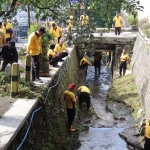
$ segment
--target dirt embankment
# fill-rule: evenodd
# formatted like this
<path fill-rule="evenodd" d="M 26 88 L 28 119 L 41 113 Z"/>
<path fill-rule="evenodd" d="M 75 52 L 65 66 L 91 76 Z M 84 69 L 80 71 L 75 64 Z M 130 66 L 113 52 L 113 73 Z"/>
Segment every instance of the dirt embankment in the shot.
<path fill-rule="evenodd" d="M 131 125 L 128 125 L 129 127 L 125 129 L 122 133 L 118 134 L 123 138 L 124 138 L 128 145 L 134 147 L 137 143 L 141 143 L 136 146 L 138 149 L 142 149 L 144 143 L 140 141 L 143 137 L 139 131 L 140 127 L 145 116 L 144 110 L 143 110 L 141 105 L 140 100 L 137 89 L 135 83 L 134 78 L 131 74 L 120 78 L 116 77 L 114 79 L 108 93 L 107 103 L 107 107 L 108 111 L 112 112 L 116 121 L 116 122 L 121 119 L 126 120 L 126 115 L 124 118 L 123 114 L 121 117 L 120 114 L 118 112 L 114 112 L 113 106 L 116 105 L 120 107 L 120 112 L 123 111 L 121 108 L 123 104 L 126 108 L 126 111 L 128 108 L 128 115 L 131 116 L 131 120 L 133 121 L 133 125 L 131 122 Z"/>

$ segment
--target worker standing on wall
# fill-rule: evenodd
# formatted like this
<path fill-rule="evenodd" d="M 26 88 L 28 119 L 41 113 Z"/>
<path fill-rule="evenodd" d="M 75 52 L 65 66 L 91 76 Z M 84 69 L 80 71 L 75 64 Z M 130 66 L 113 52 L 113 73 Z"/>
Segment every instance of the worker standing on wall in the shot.
<path fill-rule="evenodd" d="M 121 31 L 122 21 L 121 15 L 120 17 L 119 13 L 116 13 L 116 15 L 113 20 L 115 23 L 115 35 L 120 35 Z"/>
<path fill-rule="evenodd" d="M 5 31 L 6 43 L 7 43 L 12 39 L 10 38 L 14 38 L 14 32 L 13 34 L 12 24 L 8 21 L 7 21 L 6 17 L 3 17 L 3 30 Z"/>
<path fill-rule="evenodd" d="M 87 12 L 83 12 L 83 15 L 80 16 L 81 25 L 88 25 L 89 23 L 89 16 L 85 13 Z"/>

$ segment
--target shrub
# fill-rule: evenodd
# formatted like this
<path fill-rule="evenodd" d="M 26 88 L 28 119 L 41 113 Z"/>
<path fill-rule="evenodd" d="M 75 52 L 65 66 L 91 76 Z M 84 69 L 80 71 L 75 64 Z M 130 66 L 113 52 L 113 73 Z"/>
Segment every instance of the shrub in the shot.
<path fill-rule="evenodd" d="M 149 23 L 149 22 L 148 18 L 143 18 L 139 21 L 139 25 L 140 29 L 144 29 L 147 28 L 147 27 Z"/>
<path fill-rule="evenodd" d="M 150 27 L 148 30 L 147 28 L 147 33 L 146 34 L 149 39 L 150 37 Z"/>
<path fill-rule="evenodd" d="M 0 72 L 0 86 L 7 84 L 11 82 L 11 77 L 4 72 Z"/>
<path fill-rule="evenodd" d="M 139 24 L 140 28 L 147 37 L 150 38 L 150 24 L 148 18 L 144 18 L 140 20 Z"/>
<path fill-rule="evenodd" d="M 128 24 L 133 26 L 137 26 L 138 24 L 138 20 L 137 16 L 135 17 L 134 15 L 130 14 L 127 19 Z"/>

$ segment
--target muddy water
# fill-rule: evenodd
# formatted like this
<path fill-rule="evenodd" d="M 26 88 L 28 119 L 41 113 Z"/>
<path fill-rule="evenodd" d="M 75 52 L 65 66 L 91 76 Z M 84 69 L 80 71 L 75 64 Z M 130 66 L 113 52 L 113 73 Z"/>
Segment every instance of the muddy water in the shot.
<path fill-rule="evenodd" d="M 128 150 L 126 143 L 123 139 L 122 140 L 118 134 L 118 133 L 122 132 L 125 128 L 133 125 L 133 123 L 132 119 L 129 115 L 130 111 L 123 105 L 119 103 L 113 103 L 113 102 L 108 105 L 107 108 L 110 112 L 106 111 L 106 105 L 107 93 L 112 81 L 110 69 L 105 66 L 101 68 L 101 73 L 99 77 L 99 75 L 95 75 L 94 69 L 93 67 L 89 67 L 87 72 L 86 83 L 89 87 L 91 91 L 91 98 L 92 106 L 95 111 L 97 115 L 97 117 L 91 119 L 89 124 L 85 126 L 88 126 L 88 130 L 86 132 L 82 132 L 79 137 L 81 144 L 80 148 L 77 150 L 91 150 L 89 149 L 98 150 Z"/>

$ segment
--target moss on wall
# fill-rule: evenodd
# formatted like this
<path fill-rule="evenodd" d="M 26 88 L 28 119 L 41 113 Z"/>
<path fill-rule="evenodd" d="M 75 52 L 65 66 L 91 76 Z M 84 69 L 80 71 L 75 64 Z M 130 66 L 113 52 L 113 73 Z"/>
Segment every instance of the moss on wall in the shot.
<path fill-rule="evenodd" d="M 43 99 L 40 99 L 38 104 L 35 109 L 35 110 L 40 107 L 42 106 L 42 109 L 35 113 L 33 121 L 30 129 L 26 139 L 24 143 L 21 148 L 21 150 L 71 150 L 76 149 L 78 148 L 80 144 L 78 140 L 78 135 L 80 131 L 78 130 L 74 133 L 67 132 L 67 117 L 66 112 L 65 103 L 63 99 L 63 94 L 66 89 L 67 89 L 69 84 L 73 82 L 77 85 L 75 86 L 77 87 L 84 83 L 84 78 L 83 74 L 81 77 L 82 72 L 80 72 L 79 67 L 79 62 L 78 57 L 76 51 L 76 49 L 74 48 L 68 61 L 67 70 L 62 71 L 61 73 L 61 77 L 58 85 L 52 89 L 51 89 L 47 100 L 45 104 Z M 26 121 L 14 140 L 12 142 L 8 149 L 9 150 L 16 150 L 17 147 L 21 142 L 27 129 L 30 122 L 30 116 Z M 54 78 L 52 82 L 49 86 L 50 87 L 54 85 L 57 81 L 58 77 L 58 73 Z M 78 126 L 78 118 L 77 116 L 74 122 L 74 126 Z M 66 60 L 61 68 L 62 70 L 65 66 L 66 64 Z M 42 92 L 46 94 L 47 90 L 47 87 L 44 92 Z"/>

